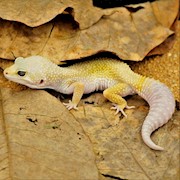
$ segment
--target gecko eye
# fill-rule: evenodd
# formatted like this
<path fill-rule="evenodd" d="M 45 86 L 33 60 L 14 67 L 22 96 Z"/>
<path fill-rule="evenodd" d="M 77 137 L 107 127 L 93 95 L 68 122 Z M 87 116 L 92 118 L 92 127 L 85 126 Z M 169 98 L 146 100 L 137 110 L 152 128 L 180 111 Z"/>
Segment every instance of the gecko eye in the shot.
<path fill-rule="evenodd" d="M 24 71 L 19 71 L 17 73 L 19 76 L 23 76 L 27 73 Z"/>

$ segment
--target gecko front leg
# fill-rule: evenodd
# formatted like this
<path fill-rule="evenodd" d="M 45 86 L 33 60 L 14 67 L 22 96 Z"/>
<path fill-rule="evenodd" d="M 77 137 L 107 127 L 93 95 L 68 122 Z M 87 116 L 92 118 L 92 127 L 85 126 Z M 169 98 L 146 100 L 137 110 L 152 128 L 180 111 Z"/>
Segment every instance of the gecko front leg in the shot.
<path fill-rule="evenodd" d="M 84 84 L 79 82 L 75 82 L 70 85 L 71 86 L 74 88 L 72 100 L 71 101 L 70 99 L 68 103 L 63 103 L 66 107 L 68 110 L 75 109 L 77 110 L 78 109 L 77 106 L 81 99 L 83 95 L 84 91 Z"/>
<path fill-rule="evenodd" d="M 120 96 L 125 96 L 131 94 L 133 94 L 133 90 L 130 87 L 130 86 L 124 83 L 119 83 L 103 91 L 103 93 L 104 97 L 108 99 L 108 100 L 112 102 L 114 107 L 110 108 L 115 110 L 116 110 L 116 111 L 115 115 L 119 113 L 120 111 L 126 118 L 127 116 L 124 111 L 125 108 L 129 109 L 134 108 L 136 107 L 132 106 L 128 106 L 126 100 Z"/>

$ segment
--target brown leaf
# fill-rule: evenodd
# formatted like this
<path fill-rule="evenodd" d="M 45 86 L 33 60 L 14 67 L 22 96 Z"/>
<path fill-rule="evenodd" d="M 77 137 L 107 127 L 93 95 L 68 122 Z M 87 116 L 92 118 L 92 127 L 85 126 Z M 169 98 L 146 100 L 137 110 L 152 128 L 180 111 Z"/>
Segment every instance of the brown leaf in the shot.
<path fill-rule="evenodd" d="M 33 90 L 29 90 L 18 92 L 14 92 L 7 89 L 1 89 L 1 105 L 0 132 L 1 136 L 0 151 L 0 179 L 76 179 L 86 179 L 87 177 L 90 179 L 98 179 L 98 171 L 95 162 L 95 157 L 92 150 L 92 146 L 87 136 L 82 129 L 80 125 L 58 100 L 44 91 Z"/>
<path fill-rule="evenodd" d="M 0 44 L 0 57 L 7 59 L 14 59 L 15 57 L 22 56 L 24 57 L 38 54 L 46 57 L 58 64 L 62 60 L 77 59 L 95 54 L 102 51 L 108 51 L 113 53 L 125 60 L 134 60 L 136 61 L 141 60 L 153 49 L 164 41 L 167 37 L 173 33 L 173 32 L 159 23 L 155 17 L 151 3 L 143 3 L 136 12 L 131 12 L 127 7 L 116 8 L 103 10 L 103 17 L 91 26 L 85 29 L 79 29 L 73 19 L 67 15 L 63 15 L 59 16 L 53 21 L 35 28 L 30 28 L 24 25 L 17 23 L 12 23 L 1 20 L 0 35 L 0 41 L 5 42 Z M 174 2 L 172 6 L 178 10 L 177 3 Z M 162 2 L 169 3 L 169 0 Z M 91 15 L 94 16 L 95 12 Z"/>
<path fill-rule="evenodd" d="M 173 24 L 169 23 L 170 26 L 171 24 L 170 29 L 176 33 L 170 36 L 162 43 L 158 46 L 153 49 L 153 50 L 148 53 L 148 56 L 155 55 L 159 54 L 160 55 L 165 53 L 170 50 L 173 46 L 175 42 L 176 36 L 176 35 L 179 31 L 178 26 L 179 28 L 178 23 L 178 18 L 176 18 L 175 22 Z M 170 11 L 169 13 L 171 14 Z M 175 12 L 175 9 L 174 10 Z"/>
<path fill-rule="evenodd" d="M 177 21 L 174 19 L 177 19 L 178 14 L 179 10 L 179 2 L 178 0 L 174 0 L 170 1 L 166 1 L 164 4 L 165 1 L 155 1 L 151 3 L 154 15 L 160 24 L 176 32 L 177 26 Z M 175 34 L 169 37 L 163 42 L 159 45 L 150 51 L 147 56 L 156 55 L 160 55 L 165 53 L 171 49 L 172 48 L 175 41 Z M 132 7 L 136 8 L 137 5 L 130 5 L 130 7 Z M 168 17 L 167 15 L 168 13 Z"/>
<path fill-rule="evenodd" d="M 152 2 L 152 6 L 154 14 L 156 17 L 159 23 L 161 23 L 164 27 L 171 28 L 172 24 L 173 26 L 174 21 L 176 18 L 179 12 L 179 8 L 176 7 L 179 7 L 179 1 L 177 0 L 172 0 L 170 1 L 166 0 L 166 2 L 165 4 L 163 0 L 158 0 L 160 1 L 156 1 Z"/>
<path fill-rule="evenodd" d="M 133 96 L 133 98 L 128 99 L 128 105 L 136 105 L 136 109 L 126 110 L 128 118 L 118 117 L 120 116 L 114 116 L 114 111 L 110 110 L 111 103 L 106 103 L 102 106 L 97 107 L 89 104 L 79 105 L 79 111 L 71 111 L 71 112 L 81 124 L 84 130 L 89 137 L 92 143 L 96 157 L 97 166 L 100 174 L 106 178 L 110 177 L 126 179 L 179 179 L 179 170 L 178 166 L 179 160 L 178 156 L 179 154 L 178 120 L 180 116 L 180 112 L 176 112 L 171 120 L 152 135 L 152 140 L 166 149 L 162 152 L 154 151 L 147 147 L 142 140 L 140 133 L 141 126 L 149 110 L 148 106 L 139 96 Z"/>
<path fill-rule="evenodd" d="M 65 10 L 69 11 L 73 15 L 75 20 L 79 23 L 81 29 L 87 28 L 98 21 L 101 17 L 102 15 L 102 11 L 98 8 L 94 7 L 91 0 L 77 0 L 79 1 L 73 0 L 56 0 L 50 1 L 52 0 L 40 1 L 32 1 L 12 0 L 8 0 L 6 1 L 0 1 L 0 16 L 2 19 L 21 22 L 27 25 L 27 26 L 34 27 L 41 25 L 51 20 L 59 14 L 63 13 Z"/>

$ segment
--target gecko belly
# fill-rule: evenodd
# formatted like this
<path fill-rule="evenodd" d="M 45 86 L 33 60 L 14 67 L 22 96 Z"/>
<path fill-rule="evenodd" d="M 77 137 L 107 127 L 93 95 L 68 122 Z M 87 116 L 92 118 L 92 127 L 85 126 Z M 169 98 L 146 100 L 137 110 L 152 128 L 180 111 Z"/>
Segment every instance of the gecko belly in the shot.
<path fill-rule="evenodd" d="M 93 81 L 87 82 L 88 81 L 84 82 L 81 83 L 84 83 L 85 87 L 84 92 L 86 94 L 88 94 L 92 92 L 100 90 L 101 91 L 102 91 L 108 88 L 113 86 L 114 85 L 118 83 L 118 82 L 110 80 L 111 79 L 103 78 L 98 78 Z"/>

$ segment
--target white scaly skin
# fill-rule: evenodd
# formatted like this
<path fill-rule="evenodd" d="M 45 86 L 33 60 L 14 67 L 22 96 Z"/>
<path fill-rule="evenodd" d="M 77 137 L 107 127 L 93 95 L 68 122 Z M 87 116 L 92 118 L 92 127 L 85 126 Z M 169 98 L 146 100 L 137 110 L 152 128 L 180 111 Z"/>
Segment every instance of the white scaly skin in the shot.
<path fill-rule="evenodd" d="M 99 90 L 104 90 L 103 95 L 115 105 L 111 108 L 116 110 L 116 114 L 120 112 L 125 116 L 124 108 L 128 109 L 133 107 L 128 106 L 126 101 L 121 97 L 136 93 L 146 100 L 150 106 L 150 110 L 142 126 L 142 137 L 145 143 L 151 148 L 155 150 L 163 150 L 163 148 L 153 143 L 150 137 L 153 131 L 165 124 L 171 117 L 175 109 L 175 100 L 170 90 L 163 84 L 158 81 L 137 74 L 132 71 L 127 64 L 120 61 L 105 58 L 79 63 L 66 67 L 60 67 L 41 56 L 33 56 L 26 58 L 17 58 L 12 66 L 4 70 L 4 76 L 10 80 L 27 86 L 31 88 L 42 89 L 49 88 L 65 94 L 73 94 L 72 101 L 63 104 L 69 109 L 77 109 L 77 106 L 83 94 Z"/>

